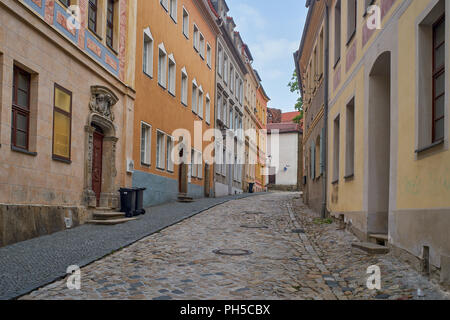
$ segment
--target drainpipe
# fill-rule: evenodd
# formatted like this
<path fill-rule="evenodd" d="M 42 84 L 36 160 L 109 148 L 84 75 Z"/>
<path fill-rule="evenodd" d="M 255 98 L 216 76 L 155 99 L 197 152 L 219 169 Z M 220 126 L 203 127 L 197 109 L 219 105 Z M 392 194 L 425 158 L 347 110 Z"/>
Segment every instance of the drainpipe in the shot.
<path fill-rule="evenodd" d="M 325 40 L 325 59 L 324 82 L 324 137 L 322 137 L 324 145 L 324 150 L 322 167 L 323 177 L 323 200 L 321 213 L 322 219 L 326 218 L 328 214 L 327 205 L 327 170 L 328 156 L 327 158 L 328 150 L 328 111 L 329 89 L 329 5 L 328 1 L 325 1 L 325 29 L 326 33 Z"/>

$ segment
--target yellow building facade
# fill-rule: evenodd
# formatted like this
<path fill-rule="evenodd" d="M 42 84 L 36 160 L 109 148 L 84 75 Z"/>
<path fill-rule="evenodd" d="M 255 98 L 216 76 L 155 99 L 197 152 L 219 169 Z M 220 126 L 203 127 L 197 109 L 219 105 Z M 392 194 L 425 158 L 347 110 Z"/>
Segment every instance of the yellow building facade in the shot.
<path fill-rule="evenodd" d="M 380 0 L 376 1 L 342 1 L 332 1 L 330 8 L 329 64 L 328 163 L 327 195 L 329 212 L 335 216 L 343 216 L 346 222 L 359 237 L 365 240 L 387 243 L 393 250 L 412 261 L 418 267 L 431 265 L 431 269 L 425 271 L 443 275 L 450 273 L 450 207 L 449 96 L 450 82 L 448 77 L 450 29 L 447 19 L 450 10 L 448 2 L 435 0 L 419 1 Z"/>

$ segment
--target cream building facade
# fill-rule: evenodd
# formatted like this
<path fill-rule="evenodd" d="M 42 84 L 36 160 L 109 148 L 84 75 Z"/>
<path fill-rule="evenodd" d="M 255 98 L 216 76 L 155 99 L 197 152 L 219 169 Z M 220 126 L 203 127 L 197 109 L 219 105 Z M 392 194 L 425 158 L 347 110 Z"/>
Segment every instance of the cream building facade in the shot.
<path fill-rule="evenodd" d="M 135 1 L 99 1 L 95 7 L 89 5 L 88 1 L 34 1 L 30 0 L 2 1 L 0 3 L 0 149 L 0 247 L 13 243 L 80 225 L 89 219 L 91 211 L 99 207 L 116 208 L 119 204 L 119 187 L 131 186 L 131 177 L 127 172 L 127 159 L 132 156 L 133 113 L 135 93 L 133 89 L 134 69 L 134 41 L 128 41 L 129 34 L 134 39 L 134 27 L 129 22 L 135 19 Z M 79 10 L 80 24 L 71 24 L 67 5 L 76 5 Z"/>

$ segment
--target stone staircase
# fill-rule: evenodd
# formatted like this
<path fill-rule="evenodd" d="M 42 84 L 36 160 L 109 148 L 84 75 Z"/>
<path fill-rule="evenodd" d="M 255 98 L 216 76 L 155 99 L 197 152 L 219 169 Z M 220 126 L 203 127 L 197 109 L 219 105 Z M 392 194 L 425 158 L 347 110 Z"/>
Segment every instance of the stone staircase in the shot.
<path fill-rule="evenodd" d="M 194 199 L 193 198 L 186 195 L 178 195 L 178 200 L 176 201 L 184 203 L 190 203 L 194 202 Z"/>
<path fill-rule="evenodd" d="M 369 237 L 369 242 L 353 243 L 352 246 L 353 247 L 363 251 L 369 254 L 385 254 L 389 253 L 388 242 L 388 235 L 386 234 L 370 234 Z"/>
<path fill-rule="evenodd" d="M 102 225 L 115 225 L 125 223 L 131 221 L 137 220 L 137 218 L 126 218 L 125 213 L 119 212 L 115 212 L 111 210 L 113 209 L 107 208 L 98 208 L 93 212 L 92 216 L 92 220 L 87 221 L 89 224 Z"/>

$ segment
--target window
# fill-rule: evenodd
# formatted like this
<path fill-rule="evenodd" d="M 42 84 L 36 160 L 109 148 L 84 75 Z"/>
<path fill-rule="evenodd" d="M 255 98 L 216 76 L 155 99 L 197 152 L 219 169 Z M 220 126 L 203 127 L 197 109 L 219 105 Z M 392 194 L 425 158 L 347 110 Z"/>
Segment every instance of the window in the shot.
<path fill-rule="evenodd" d="M 232 64 L 230 62 L 230 72 L 229 76 L 230 78 L 229 82 L 230 86 L 230 91 L 233 92 L 234 92 L 234 68 Z"/>
<path fill-rule="evenodd" d="M 352 177 L 354 174 L 354 164 L 355 142 L 355 116 L 354 97 L 348 104 L 346 108 L 346 156 L 345 173 L 345 177 L 348 178 Z"/>
<path fill-rule="evenodd" d="M 239 101 L 242 105 L 243 101 L 243 82 L 241 79 L 240 82 L 239 89 L 240 87 L 239 94 Z"/>
<path fill-rule="evenodd" d="M 168 10 L 168 1 L 170 0 L 160 0 L 160 3 L 167 12 Z"/>
<path fill-rule="evenodd" d="M 197 84 L 195 80 L 195 78 L 192 85 L 192 110 L 195 114 L 197 113 L 198 105 L 198 89 Z"/>
<path fill-rule="evenodd" d="M 227 85 L 228 81 L 228 58 L 225 54 L 224 59 L 224 63 L 223 70 L 224 68 L 223 77 L 224 81 Z"/>
<path fill-rule="evenodd" d="M 203 91 L 201 85 L 198 92 L 198 113 L 199 117 L 203 119 L 203 114 L 204 116 L 203 109 Z"/>
<path fill-rule="evenodd" d="M 205 109 L 206 114 L 205 115 L 205 120 L 207 124 L 210 124 L 210 114 L 211 110 L 210 109 L 211 107 L 210 103 L 210 99 L 209 94 L 206 95 L 205 104 Z"/>
<path fill-rule="evenodd" d="M 167 83 L 167 55 L 163 44 L 160 44 L 159 48 L 158 69 L 158 82 L 165 90 Z"/>
<path fill-rule="evenodd" d="M 238 98 L 239 98 L 239 76 L 236 71 L 234 82 L 235 80 L 235 97 Z"/>
<path fill-rule="evenodd" d="M 168 92 L 172 94 L 174 97 L 176 94 L 176 63 L 174 58 L 172 54 L 170 56 L 169 54 L 169 59 L 168 78 Z"/>
<path fill-rule="evenodd" d="M 365 0 L 365 14 L 367 13 L 368 9 L 374 2 L 374 0 Z"/>
<path fill-rule="evenodd" d="M 231 106 L 230 105 L 229 112 L 228 125 L 230 129 L 233 129 L 233 107 Z"/>
<path fill-rule="evenodd" d="M 445 133 L 445 17 L 441 17 L 433 26 L 433 67 L 432 71 L 433 75 L 433 115 L 432 138 L 433 143 L 443 140 Z"/>
<path fill-rule="evenodd" d="M 201 58 L 205 59 L 204 58 L 205 54 L 205 39 L 202 33 L 199 33 L 199 49 Z"/>
<path fill-rule="evenodd" d="M 226 176 L 226 153 L 225 149 L 223 149 L 222 158 L 222 170 L 221 174 L 224 176 Z"/>
<path fill-rule="evenodd" d="M 165 161 L 164 156 L 165 158 L 164 148 L 165 144 L 164 142 L 165 134 L 159 131 L 157 133 L 157 141 L 156 152 L 157 150 L 156 159 L 157 163 L 156 164 L 157 168 L 163 170 L 165 169 Z"/>
<path fill-rule="evenodd" d="M 187 38 L 189 38 L 189 14 L 185 8 L 183 6 L 183 23 L 182 27 L 183 33 L 186 37 Z"/>
<path fill-rule="evenodd" d="M 29 134 L 30 112 L 30 98 L 31 76 L 30 74 L 14 66 L 13 79 L 13 90 L 12 113 L 12 123 L 11 127 L 12 131 L 12 146 L 25 150 L 29 150 Z"/>
<path fill-rule="evenodd" d="M 324 60 L 324 32 L 322 28 L 319 38 L 319 55 L 318 59 L 319 67 L 319 76 L 322 76 L 324 70 L 323 66 Z"/>
<path fill-rule="evenodd" d="M 222 97 L 219 93 L 217 100 L 217 118 L 220 120 L 222 120 Z"/>
<path fill-rule="evenodd" d="M 334 41 L 335 53 L 335 66 L 339 62 L 341 53 L 341 0 L 338 0 L 335 6 L 334 19 L 335 25 L 334 23 L 335 33 Z"/>
<path fill-rule="evenodd" d="M 417 22 L 415 26 L 416 35 L 417 39 L 418 63 L 416 70 L 416 89 L 417 93 L 415 111 L 416 109 L 416 125 L 417 129 L 416 140 L 416 154 L 420 153 L 442 143 L 446 138 L 446 133 L 448 125 L 446 119 L 446 110 L 448 110 L 448 106 L 445 87 L 446 69 L 445 63 L 448 63 L 445 40 L 446 26 L 445 14 L 447 1 L 440 0 L 424 14 L 423 20 Z"/>
<path fill-rule="evenodd" d="M 333 163 L 333 182 L 338 182 L 339 180 L 339 172 L 340 166 L 339 168 L 340 148 L 340 117 L 338 116 L 334 121 L 334 142 Z"/>
<path fill-rule="evenodd" d="M 148 166 L 152 165 L 151 164 L 151 126 L 143 122 L 141 122 L 141 144 L 140 148 L 141 156 L 141 164 Z"/>
<path fill-rule="evenodd" d="M 223 72 L 223 50 L 221 46 L 219 44 L 218 49 L 218 72 L 219 76 L 222 76 Z"/>
<path fill-rule="evenodd" d="M 148 28 L 144 30 L 144 34 L 143 55 L 143 72 L 151 77 L 153 77 L 153 38 L 152 36 L 149 28 Z"/>
<path fill-rule="evenodd" d="M 211 48 L 209 44 L 207 44 L 207 64 L 210 68 L 211 67 L 212 59 L 212 55 Z"/>
<path fill-rule="evenodd" d="M 181 102 L 186 106 L 187 106 L 188 100 L 188 76 L 185 68 L 183 68 L 181 72 L 182 73 L 181 78 Z"/>
<path fill-rule="evenodd" d="M 222 112 L 223 110 L 222 120 L 225 125 L 227 125 L 228 121 L 227 123 L 228 107 L 227 105 L 228 103 L 225 97 L 224 97 L 223 101 L 223 105 Z"/>
<path fill-rule="evenodd" d="M 193 148 L 191 151 L 191 166 L 190 164 L 191 172 L 191 176 L 193 177 L 197 177 L 197 166 L 196 164 L 197 160 L 196 156 L 196 152 Z"/>
<path fill-rule="evenodd" d="M 199 32 L 198 28 L 194 23 L 193 40 L 193 44 L 194 48 L 198 53 L 199 49 Z"/>
<path fill-rule="evenodd" d="M 170 0 L 170 15 L 172 19 L 176 22 L 177 22 L 177 0 Z"/>
<path fill-rule="evenodd" d="M 114 0 L 107 0 L 107 9 L 106 30 L 106 44 L 111 48 L 113 48 L 114 42 L 114 13 L 115 15 L 114 8 Z"/>
<path fill-rule="evenodd" d="M 70 2 L 72 1 L 68 0 L 60 0 L 60 1 L 64 6 L 68 7 L 72 4 Z"/>
<path fill-rule="evenodd" d="M 66 160 L 70 161 L 71 157 L 71 120 L 72 98 L 72 93 L 69 91 L 55 84 L 54 91 L 54 102 L 53 125 L 53 159 L 60 160 Z"/>
<path fill-rule="evenodd" d="M 356 31 L 357 15 L 357 0 L 348 0 L 347 5 L 347 41 L 349 42 L 353 37 Z"/>
<path fill-rule="evenodd" d="M 88 17 L 88 27 L 92 32 L 96 33 L 97 31 L 97 24 L 98 4 L 98 0 L 89 0 Z"/>
<path fill-rule="evenodd" d="M 166 159 L 167 163 L 166 168 L 167 166 L 167 171 L 172 172 L 174 172 L 174 170 L 173 153 L 173 138 L 169 136 L 167 136 L 166 145 Z"/>

